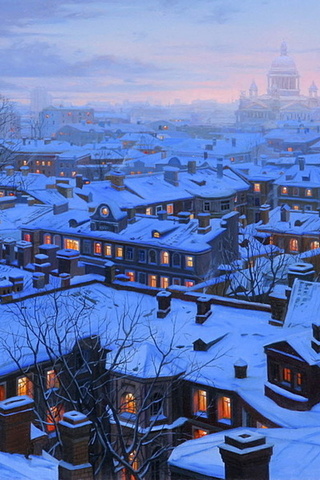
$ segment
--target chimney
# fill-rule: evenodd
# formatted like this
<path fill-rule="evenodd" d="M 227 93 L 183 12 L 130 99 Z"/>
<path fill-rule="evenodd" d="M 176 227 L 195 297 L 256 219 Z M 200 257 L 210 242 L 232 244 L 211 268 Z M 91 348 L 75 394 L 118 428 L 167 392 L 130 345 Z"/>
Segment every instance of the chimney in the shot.
<path fill-rule="evenodd" d="M 263 167 L 265 167 L 267 162 L 267 156 L 265 155 L 260 155 L 260 160 L 262 168 Z"/>
<path fill-rule="evenodd" d="M 196 174 L 196 161 L 194 160 L 189 160 L 187 165 L 187 169 L 189 174 Z M 205 157 L 204 158 L 205 160 Z"/>
<path fill-rule="evenodd" d="M 235 378 L 244 379 L 242 378 L 247 378 L 247 370 L 248 364 L 243 359 L 239 358 L 234 364 L 234 368 Z"/>
<path fill-rule="evenodd" d="M 172 295 L 170 292 L 166 291 L 161 291 L 156 295 L 158 303 L 157 318 L 164 318 L 167 316 L 171 309 L 171 299 Z"/>
<path fill-rule="evenodd" d="M 210 214 L 206 213 L 199 213 L 198 216 L 198 234 L 205 234 L 211 231 L 210 218 Z"/>
<path fill-rule="evenodd" d="M 217 178 L 222 178 L 223 176 L 223 158 L 218 158 L 217 161 Z"/>
<path fill-rule="evenodd" d="M 13 176 L 14 172 L 14 167 L 12 165 L 8 165 L 4 167 L 4 169 L 6 173 L 7 176 Z"/>
<path fill-rule="evenodd" d="M 28 176 L 29 172 L 29 167 L 27 166 L 22 166 L 20 169 L 22 176 Z"/>
<path fill-rule="evenodd" d="M 231 141 L 232 147 L 236 147 L 237 142 L 236 139 L 237 138 L 232 138 Z"/>
<path fill-rule="evenodd" d="M 47 256 L 52 269 L 56 269 L 58 265 L 58 262 L 56 256 L 58 250 L 60 250 L 60 247 L 54 244 L 43 244 L 39 246 L 39 253 Z"/>
<path fill-rule="evenodd" d="M 26 137 L 22 137 L 23 146 L 27 145 L 26 144 L 27 138 Z"/>
<path fill-rule="evenodd" d="M 262 204 L 260 208 L 260 217 L 262 221 L 263 224 L 265 225 L 269 223 L 269 212 L 271 208 L 269 204 Z"/>
<path fill-rule="evenodd" d="M 64 249 L 57 251 L 58 267 L 59 276 L 62 273 L 68 273 L 72 278 L 79 273 L 78 268 L 78 264 L 80 256 L 80 252 L 76 250 L 68 249 Z"/>
<path fill-rule="evenodd" d="M 313 349 L 316 353 L 320 353 L 320 325 L 312 324 L 313 337 L 312 338 L 311 345 Z"/>
<path fill-rule="evenodd" d="M 6 264 L 9 265 L 13 264 L 15 259 L 15 248 L 16 242 L 15 240 L 11 238 L 6 238 L 8 239 L 4 239 L 3 243 L 5 251 L 5 256 Z"/>
<path fill-rule="evenodd" d="M 24 284 L 24 276 L 16 273 L 15 274 L 11 274 L 9 277 L 9 280 L 12 284 L 13 285 L 12 290 L 14 292 L 19 292 L 23 290 Z"/>
<path fill-rule="evenodd" d="M 33 288 L 40 289 L 44 288 L 45 284 L 45 274 L 41 272 L 34 272 L 32 276 L 33 284 Z"/>
<path fill-rule="evenodd" d="M 49 274 L 52 268 L 47 255 L 43 254 L 36 254 L 34 257 L 34 262 L 35 272 L 44 274 L 45 284 L 49 284 Z"/>
<path fill-rule="evenodd" d="M 288 268 L 288 287 L 292 287 L 295 279 L 297 278 L 301 280 L 308 281 L 312 282 L 314 280 L 315 272 L 313 265 L 309 263 L 297 263 Z"/>
<path fill-rule="evenodd" d="M 61 280 L 61 288 L 69 288 L 70 286 L 70 282 L 71 278 L 70 274 L 66 273 L 62 273 L 58 275 Z"/>
<path fill-rule="evenodd" d="M 168 183 L 174 186 L 179 186 L 179 169 L 175 167 L 165 167 L 164 170 L 164 180 Z"/>
<path fill-rule="evenodd" d="M 247 430 L 243 430 L 242 433 L 232 433 L 225 436 L 225 443 L 219 447 L 220 454 L 225 465 L 225 480 L 269 480 L 269 464 L 273 451 L 273 445 L 266 443 L 266 437 L 257 433 Z"/>
<path fill-rule="evenodd" d="M 125 177 L 125 173 L 121 172 L 114 171 L 110 173 L 110 177 L 111 187 L 115 189 L 116 190 L 121 191 L 125 189 L 124 181 Z"/>
<path fill-rule="evenodd" d="M 180 224 L 188 224 L 190 221 L 190 213 L 188 212 L 179 212 L 178 215 L 178 220 Z"/>
<path fill-rule="evenodd" d="M 289 222 L 290 220 L 290 207 L 287 205 L 282 205 L 280 208 L 280 221 L 283 222 Z"/>
<path fill-rule="evenodd" d="M 166 220 L 168 215 L 166 210 L 161 210 L 157 212 L 157 213 L 158 220 L 162 220 L 160 221 Z"/>
<path fill-rule="evenodd" d="M 304 157 L 300 157 L 299 155 L 298 159 L 299 169 L 300 171 L 304 171 L 305 167 L 305 159 Z"/>
<path fill-rule="evenodd" d="M 127 208 L 127 217 L 128 223 L 132 224 L 133 223 L 136 221 L 135 215 L 136 211 L 134 207 L 131 207 Z"/>
<path fill-rule="evenodd" d="M 83 177 L 83 175 L 79 174 L 77 174 L 75 178 L 76 178 L 76 187 L 82 189 L 84 184 Z"/>
<path fill-rule="evenodd" d="M 22 240 L 21 240 L 16 243 L 17 251 L 17 257 L 18 267 L 23 267 L 23 269 L 27 265 L 32 262 L 32 243 L 28 241 Z"/>
<path fill-rule="evenodd" d="M 211 308 L 211 300 L 210 296 L 206 295 L 203 295 L 197 298 L 197 308 L 196 323 L 201 324 L 203 324 L 208 318 L 212 313 Z"/>
<path fill-rule="evenodd" d="M 76 411 L 69 411 L 63 415 L 63 420 L 59 422 L 58 426 L 60 434 L 62 446 L 62 459 L 59 465 L 59 480 L 94 480 L 92 467 L 89 462 L 89 454 L 88 447 L 90 439 L 91 427 L 92 423 L 87 416 Z"/>
<path fill-rule="evenodd" d="M 34 417 L 34 410 L 33 412 L 34 402 L 29 396 L 15 396 L 0 402 L 0 451 L 8 453 L 18 453 L 26 456 L 30 453 L 31 441 L 30 435 L 31 423 Z"/>
<path fill-rule="evenodd" d="M 69 185 L 62 183 L 57 183 L 56 186 L 57 191 L 66 198 L 73 198 L 73 187 Z"/>

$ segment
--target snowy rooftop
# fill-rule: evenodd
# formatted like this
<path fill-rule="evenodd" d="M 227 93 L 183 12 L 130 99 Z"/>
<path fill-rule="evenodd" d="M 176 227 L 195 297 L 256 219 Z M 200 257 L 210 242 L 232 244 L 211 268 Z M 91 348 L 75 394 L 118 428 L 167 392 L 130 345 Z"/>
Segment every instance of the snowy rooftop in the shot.
<path fill-rule="evenodd" d="M 269 221 L 266 225 L 261 223 L 257 225 L 257 230 L 260 231 L 273 232 L 271 231 L 283 232 L 300 235 L 307 234 L 319 234 L 320 228 L 320 217 L 318 212 L 305 212 L 297 210 L 291 210 L 288 212 L 289 216 L 289 221 L 281 221 L 281 207 L 277 207 L 269 212 Z"/>

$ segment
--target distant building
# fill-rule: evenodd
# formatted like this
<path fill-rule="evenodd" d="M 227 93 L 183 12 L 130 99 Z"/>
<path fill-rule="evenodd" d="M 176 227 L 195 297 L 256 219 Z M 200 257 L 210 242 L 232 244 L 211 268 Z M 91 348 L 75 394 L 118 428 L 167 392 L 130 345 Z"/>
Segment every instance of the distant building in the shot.
<path fill-rule="evenodd" d="M 60 107 L 48 107 L 39 112 L 39 123 L 41 130 L 41 137 L 51 136 L 54 133 L 60 128 L 65 125 L 82 123 L 87 124 L 92 124 L 94 121 L 94 111 L 92 108 Z"/>

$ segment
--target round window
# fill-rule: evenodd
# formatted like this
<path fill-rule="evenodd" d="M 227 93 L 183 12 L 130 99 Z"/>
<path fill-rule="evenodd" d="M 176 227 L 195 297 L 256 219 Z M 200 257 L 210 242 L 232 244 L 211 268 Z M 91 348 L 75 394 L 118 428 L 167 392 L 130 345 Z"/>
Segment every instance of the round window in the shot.
<path fill-rule="evenodd" d="M 109 214 L 109 208 L 107 206 L 103 206 L 102 208 L 101 206 L 100 212 L 102 216 L 108 216 Z"/>

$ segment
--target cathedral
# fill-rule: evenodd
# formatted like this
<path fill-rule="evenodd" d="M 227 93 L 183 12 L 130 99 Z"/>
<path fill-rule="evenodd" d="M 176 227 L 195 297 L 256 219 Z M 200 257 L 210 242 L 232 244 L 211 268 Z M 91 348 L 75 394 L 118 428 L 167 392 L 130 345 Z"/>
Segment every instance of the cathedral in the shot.
<path fill-rule="evenodd" d="M 238 125 L 274 127 L 277 121 L 295 121 L 300 122 L 318 120 L 320 103 L 318 96 L 318 89 L 313 81 L 309 89 L 309 96 L 300 95 L 300 77 L 294 61 L 288 54 L 287 45 L 283 42 L 280 48 L 280 55 L 275 58 L 267 75 L 267 93 L 259 96 L 257 84 L 253 81 L 249 90 L 249 95 L 242 93 L 240 97 L 239 107 L 236 113 L 236 121 Z"/>

